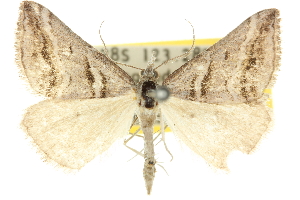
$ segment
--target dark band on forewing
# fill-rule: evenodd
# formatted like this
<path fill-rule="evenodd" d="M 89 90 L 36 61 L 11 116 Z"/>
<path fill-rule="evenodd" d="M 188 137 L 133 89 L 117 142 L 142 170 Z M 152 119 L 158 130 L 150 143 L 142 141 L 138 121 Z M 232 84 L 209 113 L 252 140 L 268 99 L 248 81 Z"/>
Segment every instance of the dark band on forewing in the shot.
<path fill-rule="evenodd" d="M 265 44 L 268 36 L 273 33 L 269 31 L 274 31 L 275 18 L 276 20 L 275 12 L 271 12 L 270 14 L 265 17 L 264 23 L 258 23 L 256 28 L 259 32 L 247 45 L 245 54 L 249 57 L 245 59 L 242 63 L 243 67 L 242 72 L 240 79 L 241 88 L 240 90 L 241 94 L 247 102 L 250 102 L 263 94 L 262 91 L 258 91 L 255 80 L 253 77 L 258 76 L 264 73 L 263 68 L 267 66 L 265 59 L 266 56 L 268 56 L 267 52 L 263 50 L 261 44 Z M 272 60 L 272 64 L 276 65 L 275 64 L 275 60 Z M 274 32 L 272 39 L 274 42 L 274 36 Z M 274 43 L 272 45 L 276 46 Z M 269 46 L 265 48 L 270 48 Z"/>
<path fill-rule="evenodd" d="M 57 76 L 58 72 L 56 68 L 55 70 L 55 65 L 52 60 L 53 60 L 53 56 L 54 48 L 48 35 L 44 31 L 41 27 L 41 20 L 37 19 L 37 17 L 38 16 L 31 14 L 36 12 L 35 11 L 29 4 L 24 4 L 24 10 L 28 11 L 22 16 L 27 19 L 27 21 L 26 25 L 31 27 L 29 28 L 33 31 L 35 35 L 39 35 L 39 39 L 40 45 L 39 47 L 32 50 L 35 51 L 31 53 L 31 55 L 32 60 L 36 63 L 38 63 L 38 59 L 39 59 L 38 55 L 41 55 L 44 61 L 48 64 L 49 68 L 43 68 L 44 72 L 44 74 L 39 75 L 41 76 L 40 78 L 44 80 L 44 83 L 39 84 L 38 86 L 38 90 L 45 90 L 45 96 L 52 96 L 53 94 L 52 88 L 56 86 L 57 84 Z M 40 6 L 38 10 L 41 10 Z M 22 66 L 25 66 L 24 62 Z M 26 26 L 24 29 L 27 30 Z M 32 41 L 33 43 L 37 41 Z M 50 15 L 52 14 L 50 11 Z M 30 56 L 30 55 L 26 55 L 26 56 Z M 23 62 L 24 58 L 22 58 Z"/>
<path fill-rule="evenodd" d="M 209 88 L 209 82 L 212 77 L 211 75 L 212 69 L 212 61 L 211 61 L 208 68 L 206 73 L 201 83 L 201 96 L 202 98 L 205 97 L 206 94 Z"/>
<path fill-rule="evenodd" d="M 107 87 L 107 80 L 103 73 L 100 71 L 99 72 L 99 73 L 101 77 L 102 88 L 101 91 L 100 98 L 105 98 L 106 97 Z"/>
<path fill-rule="evenodd" d="M 83 40 L 71 30 L 53 14 L 46 8 L 37 3 L 28 1 L 21 2 L 17 32 L 16 33 L 16 61 L 23 76 L 27 78 L 32 88 L 38 93 L 48 97 L 68 99 L 89 98 L 97 98 L 114 97 L 119 96 L 131 90 L 134 82 L 130 76 L 113 62 L 104 55 Z"/>
<path fill-rule="evenodd" d="M 225 37 L 205 51 L 202 52 L 174 72 L 164 80 L 163 84 L 169 88 L 173 96 L 183 99 L 192 100 L 190 96 L 194 94 L 191 89 L 195 86 L 196 93 L 194 101 L 219 104 L 228 103 L 232 104 L 237 103 L 248 103 L 262 100 L 268 97 L 263 91 L 267 88 L 272 88 L 275 81 L 275 72 L 278 70 L 280 62 L 280 38 L 279 11 L 276 9 L 268 9 L 257 13 L 247 19 L 240 25 Z M 194 79 L 194 74 L 198 74 L 198 79 Z"/>
<path fill-rule="evenodd" d="M 192 79 L 190 83 L 190 92 L 188 98 L 190 100 L 194 101 L 196 96 L 196 89 L 195 91 L 196 81 L 198 76 L 196 74 Z"/>
<path fill-rule="evenodd" d="M 87 58 L 86 59 L 84 68 L 86 77 L 89 85 L 89 89 L 92 95 L 93 96 L 89 98 L 93 98 L 95 97 L 95 93 L 93 84 L 95 83 L 95 79 L 91 71 L 91 67 Z"/>

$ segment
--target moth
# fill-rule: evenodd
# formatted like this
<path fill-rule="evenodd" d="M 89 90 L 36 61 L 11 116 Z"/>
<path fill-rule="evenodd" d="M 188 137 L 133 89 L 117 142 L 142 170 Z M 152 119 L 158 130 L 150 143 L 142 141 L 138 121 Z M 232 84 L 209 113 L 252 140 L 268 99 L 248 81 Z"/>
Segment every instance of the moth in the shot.
<path fill-rule="evenodd" d="M 259 12 L 250 17 L 221 40 L 183 65 L 164 80 L 162 85 L 172 94 L 166 101 L 161 102 L 154 94 L 160 87 L 157 83 L 158 76 L 153 58 L 141 72 L 140 82 L 136 82 L 105 54 L 101 53 L 74 33 L 48 9 L 37 3 L 25 0 L 21 5 L 16 34 L 16 61 L 22 74 L 36 93 L 49 98 L 28 108 L 21 123 L 26 132 L 45 159 L 68 169 L 80 169 L 98 155 L 103 153 L 117 140 L 126 136 L 136 113 L 144 136 L 144 152 L 140 153 L 145 159 L 143 174 L 148 195 L 151 191 L 157 165 L 153 142 L 153 126 L 159 112 L 162 132 L 165 123 L 169 126 L 176 136 L 192 150 L 206 160 L 209 165 L 221 169 L 228 169 L 226 159 L 232 150 L 237 150 L 248 154 L 254 150 L 260 140 L 270 129 L 272 122 L 272 110 L 265 105 L 269 94 L 262 92 L 268 88 L 272 88 L 275 82 L 275 77 L 280 65 L 280 26 L 279 11 L 275 9 L 267 9 Z"/>

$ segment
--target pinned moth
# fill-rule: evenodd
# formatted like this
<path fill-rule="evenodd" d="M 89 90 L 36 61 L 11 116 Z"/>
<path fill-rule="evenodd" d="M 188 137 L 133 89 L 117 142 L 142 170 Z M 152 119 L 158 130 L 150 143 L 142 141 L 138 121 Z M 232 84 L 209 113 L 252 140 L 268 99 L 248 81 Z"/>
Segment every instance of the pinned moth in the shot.
<path fill-rule="evenodd" d="M 156 83 L 158 76 L 153 57 L 149 62 L 147 67 L 141 71 L 140 81 L 136 84 L 112 59 L 98 51 L 75 34 L 48 9 L 37 3 L 25 0 L 20 7 L 20 13 L 16 35 L 16 61 L 21 72 L 35 92 L 49 98 L 28 108 L 22 123 L 24 129 L 47 160 L 69 169 L 79 169 L 97 156 L 105 151 L 117 140 L 125 136 L 130 127 L 134 114 L 137 115 L 144 137 L 144 153 L 145 162 L 143 171 L 148 195 L 150 194 L 154 179 L 156 162 L 153 141 L 153 126 L 158 114 L 160 114 L 162 134 L 165 121 L 177 137 L 196 153 L 203 157 L 210 166 L 227 170 L 226 157 L 235 149 L 249 154 L 265 134 L 269 131 L 272 120 L 271 110 L 265 105 L 269 94 L 262 92 L 267 88 L 272 88 L 275 81 L 275 73 L 279 69 L 280 55 L 280 42 L 279 11 L 275 9 L 263 10 L 250 17 L 220 41 L 198 55 L 171 74 L 163 82 L 163 88 L 167 88 L 161 97 L 157 97 L 160 86 Z M 166 101 L 158 101 L 168 97 L 168 90 L 171 95 Z M 187 55 L 183 54 L 176 59 Z"/>

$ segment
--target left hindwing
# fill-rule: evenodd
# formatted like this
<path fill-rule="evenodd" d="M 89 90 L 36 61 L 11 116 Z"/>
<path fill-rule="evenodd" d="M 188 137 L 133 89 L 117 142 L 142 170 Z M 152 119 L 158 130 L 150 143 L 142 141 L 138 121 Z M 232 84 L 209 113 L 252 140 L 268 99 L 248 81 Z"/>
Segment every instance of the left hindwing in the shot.
<path fill-rule="evenodd" d="M 63 167 L 70 169 L 80 169 L 95 157 L 102 154 L 105 151 L 118 139 L 125 136 L 127 134 L 135 112 L 136 102 L 132 100 L 136 94 L 132 93 L 131 94 L 123 95 L 119 97 L 96 99 L 77 99 L 61 100 L 57 99 L 51 100 L 46 100 L 39 103 L 28 108 L 26 113 L 22 122 L 22 126 L 28 135 L 32 140 L 47 161 L 53 161 Z"/>

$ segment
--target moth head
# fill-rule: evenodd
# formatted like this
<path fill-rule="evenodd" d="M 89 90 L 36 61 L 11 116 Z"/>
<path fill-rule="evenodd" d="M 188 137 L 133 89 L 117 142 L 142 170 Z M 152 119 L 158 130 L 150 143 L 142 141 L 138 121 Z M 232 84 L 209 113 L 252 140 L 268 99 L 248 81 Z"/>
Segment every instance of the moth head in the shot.
<path fill-rule="evenodd" d="M 159 77 L 158 72 L 152 68 L 148 68 L 141 70 L 140 75 L 140 76 L 144 78 L 148 78 L 152 79 L 150 78 L 157 79 Z"/>
<path fill-rule="evenodd" d="M 147 64 L 147 68 L 142 70 L 141 69 L 140 75 L 141 77 L 149 79 L 157 79 L 159 77 L 158 73 L 154 68 L 154 63 L 156 59 L 155 53 L 156 54 L 154 50 L 152 53 L 151 59 L 150 59 Z"/>

